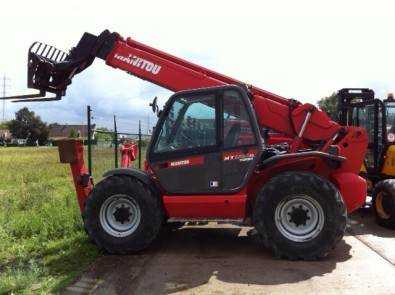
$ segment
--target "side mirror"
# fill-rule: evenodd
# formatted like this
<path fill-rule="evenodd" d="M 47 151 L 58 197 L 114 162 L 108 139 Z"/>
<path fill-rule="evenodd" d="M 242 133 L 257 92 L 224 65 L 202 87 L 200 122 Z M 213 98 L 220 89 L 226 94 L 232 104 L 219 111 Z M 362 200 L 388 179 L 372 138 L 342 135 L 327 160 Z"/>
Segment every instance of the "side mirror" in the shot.
<path fill-rule="evenodd" d="M 159 115 L 159 108 L 157 104 L 157 97 L 155 97 L 152 102 L 152 103 L 149 104 L 149 105 L 152 109 L 153 113 L 155 113 L 158 117 Z"/>

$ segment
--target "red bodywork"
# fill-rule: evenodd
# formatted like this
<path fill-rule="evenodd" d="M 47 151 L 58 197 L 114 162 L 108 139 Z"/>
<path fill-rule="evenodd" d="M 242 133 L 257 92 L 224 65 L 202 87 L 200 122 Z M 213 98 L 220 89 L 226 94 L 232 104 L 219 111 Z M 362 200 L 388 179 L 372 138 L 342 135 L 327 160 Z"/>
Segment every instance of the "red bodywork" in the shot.
<path fill-rule="evenodd" d="M 245 190 L 235 195 L 213 195 L 191 196 L 173 196 L 163 195 L 163 202 L 166 215 L 173 218 L 182 219 L 208 219 L 214 217 L 220 219 L 243 219 L 246 215 L 246 205 L 247 196 Z"/>
<path fill-rule="evenodd" d="M 76 191 L 78 202 L 81 212 L 83 212 L 85 207 L 85 203 L 89 195 L 93 188 L 93 182 L 90 176 L 87 168 L 84 161 L 84 147 L 82 141 L 74 139 L 68 139 L 66 140 L 61 140 L 57 142 L 59 153 L 61 163 L 66 163 L 70 164 L 74 184 Z"/>
<path fill-rule="evenodd" d="M 251 97 L 251 102 L 256 114 L 259 126 L 273 130 L 281 134 L 277 142 L 289 142 L 291 152 L 296 152 L 300 149 L 305 148 L 326 152 L 331 148 L 336 147 L 338 155 L 346 158 L 339 168 L 333 167 L 324 158 L 315 156 L 283 159 L 260 171 L 255 171 L 247 185 L 239 193 L 231 195 L 179 196 L 169 196 L 162 190 L 164 207 L 168 217 L 191 218 L 247 218 L 249 204 L 253 204 L 257 191 L 273 176 L 283 171 L 298 170 L 313 172 L 331 181 L 340 191 L 350 213 L 363 204 L 366 196 L 366 183 L 358 175 L 364 156 L 368 140 L 364 129 L 357 127 L 343 127 L 333 121 L 322 111 L 310 104 L 304 104 L 288 99 L 253 86 L 247 86 Z M 177 91 L 233 84 L 238 85 L 246 85 L 239 81 L 186 61 L 128 38 L 124 39 L 119 36 L 105 60 L 108 65 L 173 91 Z M 148 171 L 155 181 L 155 175 L 148 166 Z M 190 163 L 198 161 L 194 158 L 189 158 Z M 172 159 L 167 165 L 178 161 Z"/>

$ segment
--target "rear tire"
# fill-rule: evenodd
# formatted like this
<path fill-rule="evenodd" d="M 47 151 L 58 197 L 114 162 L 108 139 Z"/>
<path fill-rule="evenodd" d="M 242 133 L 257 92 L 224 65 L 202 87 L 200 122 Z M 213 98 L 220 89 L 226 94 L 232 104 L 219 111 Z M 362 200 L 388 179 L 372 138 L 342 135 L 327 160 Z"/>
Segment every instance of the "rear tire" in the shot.
<path fill-rule="evenodd" d="M 133 253 L 147 248 L 157 236 L 163 223 L 163 211 L 159 199 L 147 186 L 136 179 L 126 176 L 109 176 L 96 185 L 87 201 L 84 214 L 85 227 L 90 237 L 95 241 L 96 245 L 112 254 L 122 254 Z"/>
<path fill-rule="evenodd" d="M 381 226 L 392 229 L 395 229 L 395 179 L 387 179 L 379 182 L 375 185 L 373 193 L 373 208 L 377 223 Z"/>
<path fill-rule="evenodd" d="M 262 188 L 257 197 L 253 216 L 256 229 L 262 235 L 264 244 L 271 249 L 275 256 L 292 260 L 314 260 L 326 257 L 342 238 L 345 232 L 347 215 L 345 206 L 339 192 L 333 184 L 315 174 L 300 172 L 286 172 L 274 177 Z"/>

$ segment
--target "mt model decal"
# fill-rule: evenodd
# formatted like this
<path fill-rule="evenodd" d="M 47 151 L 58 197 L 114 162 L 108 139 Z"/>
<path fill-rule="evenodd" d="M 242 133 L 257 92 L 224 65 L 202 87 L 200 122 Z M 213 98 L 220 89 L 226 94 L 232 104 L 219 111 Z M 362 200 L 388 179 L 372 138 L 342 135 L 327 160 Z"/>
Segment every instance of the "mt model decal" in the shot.
<path fill-rule="evenodd" d="M 222 155 L 222 160 L 224 161 L 228 161 L 237 160 L 241 162 L 248 161 L 252 161 L 255 156 L 257 152 L 256 150 L 250 150 L 246 152 L 240 151 L 242 150 L 240 150 L 236 151 L 224 152 Z"/>

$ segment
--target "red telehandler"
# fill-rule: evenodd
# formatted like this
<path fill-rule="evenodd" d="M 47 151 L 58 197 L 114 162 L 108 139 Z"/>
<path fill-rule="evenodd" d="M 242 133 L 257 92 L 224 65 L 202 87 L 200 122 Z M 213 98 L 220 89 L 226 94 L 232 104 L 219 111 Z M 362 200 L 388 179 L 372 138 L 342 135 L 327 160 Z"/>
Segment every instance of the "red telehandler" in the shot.
<path fill-rule="evenodd" d="M 342 238 L 345 230 L 347 213 L 352 212 L 364 204 L 366 195 L 366 181 L 358 175 L 367 147 L 367 135 L 363 128 L 349 126 L 344 127 L 330 120 L 326 114 L 312 105 L 290 100 L 191 63 L 128 38 L 124 39 L 118 34 L 105 31 L 98 36 L 85 33 L 78 44 L 68 54 L 46 44 L 34 43 L 28 53 L 28 87 L 40 90 L 39 97 L 27 101 L 47 101 L 46 92 L 54 93 L 56 101 L 61 99 L 74 76 L 90 66 L 96 57 L 103 59 L 107 65 L 176 92 L 169 99 L 160 113 L 147 153 L 145 171 L 133 169 L 117 169 L 106 172 L 103 179 L 94 185 L 84 165 L 81 143 L 67 141 L 60 146 L 61 161 L 70 163 L 85 227 L 89 235 L 98 246 L 111 253 L 129 253 L 145 249 L 157 236 L 165 222 L 206 221 L 243 221 L 254 226 L 265 245 L 281 258 L 312 260 L 325 257 Z M 265 145 L 264 129 L 272 130 L 292 139 L 288 152 Z"/>

